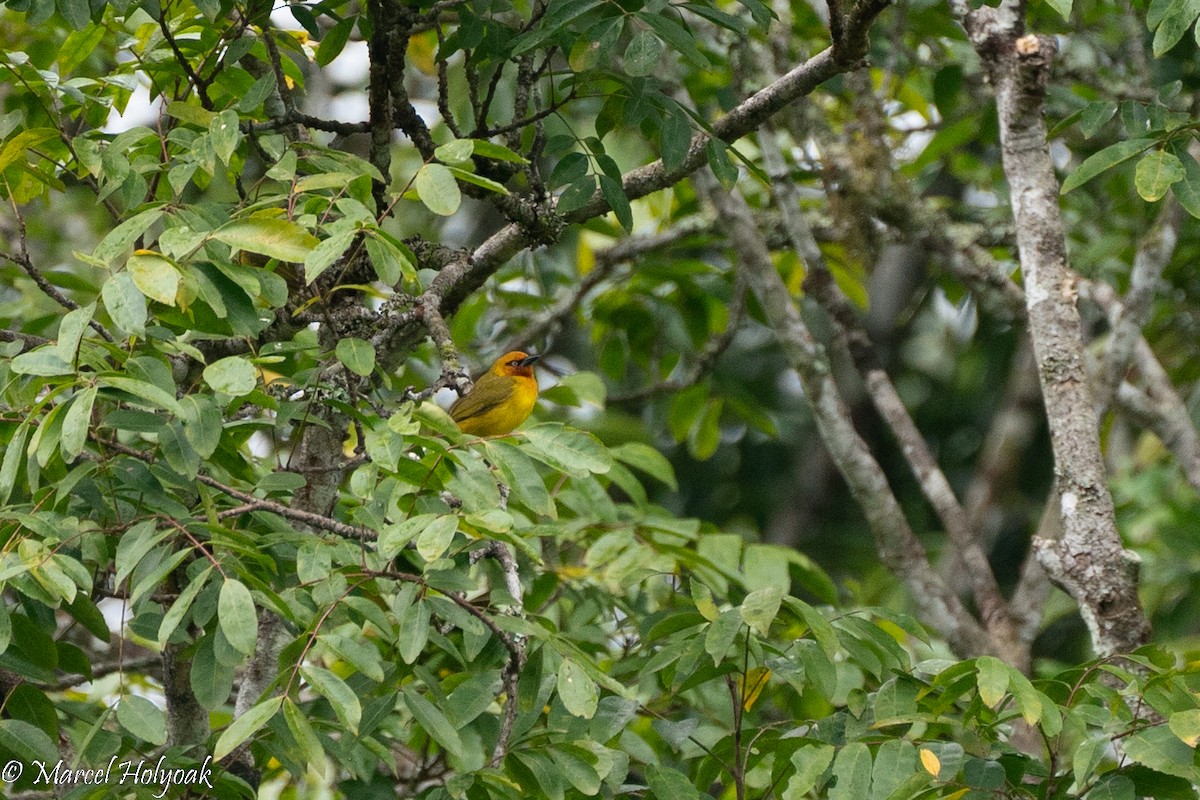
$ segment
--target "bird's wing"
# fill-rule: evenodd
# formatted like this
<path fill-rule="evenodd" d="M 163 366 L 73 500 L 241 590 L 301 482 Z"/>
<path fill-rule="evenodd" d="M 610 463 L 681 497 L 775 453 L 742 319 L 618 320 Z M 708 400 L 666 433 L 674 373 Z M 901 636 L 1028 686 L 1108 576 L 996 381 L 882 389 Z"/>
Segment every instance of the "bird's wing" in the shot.
<path fill-rule="evenodd" d="M 453 403 L 449 410 L 451 417 L 457 421 L 484 414 L 508 401 L 512 397 L 514 389 L 512 382 L 502 382 L 497 385 L 489 385 L 487 392 L 477 391 L 480 387 L 478 382 L 473 390 Z"/>

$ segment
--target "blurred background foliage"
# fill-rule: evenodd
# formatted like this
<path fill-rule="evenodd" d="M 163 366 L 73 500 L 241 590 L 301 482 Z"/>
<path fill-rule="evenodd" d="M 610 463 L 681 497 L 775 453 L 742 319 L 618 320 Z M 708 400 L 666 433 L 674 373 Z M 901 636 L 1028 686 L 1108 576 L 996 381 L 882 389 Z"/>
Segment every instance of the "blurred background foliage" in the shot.
<path fill-rule="evenodd" d="M 190 480 L 202 469 L 285 499 L 297 487 L 269 476 L 271 455 L 290 452 L 317 396 L 348 415 L 367 454 L 415 498 L 410 513 L 457 514 L 396 453 L 402 439 L 434 475 L 438 458 L 453 450 L 435 488 L 459 489 L 474 468 L 475 509 L 494 502 L 478 454 L 531 481 L 518 533 L 492 532 L 546 561 L 525 575 L 525 603 L 567 632 L 521 675 L 523 708 L 560 748 L 549 763 L 526 745 L 503 778 L 431 790 L 420 775 L 409 786 L 431 794 L 622 796 L 616 759 L 643 763 L 629 783 L 646 796 L 687 797 L 720 783 L 744 708 L 771 757 L 749 766 L 756 795 L 864 797 L 863 763 L 876 770 L 873 796 L 1130 796 L 1187 791 L 1195 770 L 1176 751 L 1197 726 L 1185 682 L 1152 702 L 1162 715 L 1187 712 L 1172 739 L 1145 732 L 1122 710 L 1097 675 L 1110 667 L 1132 692 L 1184 676 L 1162 650 L 1143 657 L 1142 673 L 1108 665 L 1077 666 L 1090 657 L 1086 630 L 1065 594 L 1049 599 L 1033 675 L 1051 679 L 1035 692 L 1026 679 L 987 658 L 957 662 L 906 616 L 907 598 L 893 575 L 880 566 L 862 513 L 847 493 L 758 302 L 740 279 L 723 225 L 685 181 L 630 203 L 620 175 L 660 158 L 680 164 L 691 134 L 709 126 L 746 96 L 829 43 L 824 3 L 417 2 L 403 12 L 430 17 L 405 39 L 403 84 L 433 143 L 485 138 L 505 149 L 473 160 L 422 154 L 410 137 L 395 136 L 382 163 L 364 124 L 367 117 L 369 9 L 349 0 L 313 4 L 9 0 L 0 11 L 0 327 L 62 342 L 64 308 L 22 268 L 23 249 L 50 286 L 83 306 L 100 300 L 96 319 L 127 336 L 103 344 L 89 333 L 73 367 L 119 361 L 120 371 L 181 395 L 203 395 L 194 428 L 221 417 L 214 446 L 202 454 L 186 420 L 179 435 L 190 438 L 165 460 L 185 479 L 165 494 L 195 511 Z M 944 2 L 898 2 L 872 28 L 869 66 L 831 81 L 778 116 L 786 178 L 796 190 L 839 287 L 855 302 L 877 353 L 960 498 L 988 491 L 973 513 L 999 580 L 1011 588 L 1035 532 L 1054 476 L 1051 454 L 1020 323 L 975 295 L 903 209 L 932 209 L 961 237 L 1013 274 L 1017 268 L 991 88 Z M 1062 178 L 1097 164 L 1095 177 L 1062 197 L 1071 263 L 1084 276 L 1124 292 L 1140 240 L 1170 207 L 1184 208 L 1145 335 L 1193 414 L 1200 413 L 1200 168 L 1187 152 L 1197 129 L 1194 4 L 1083 0 L 1027 8 L 1030 29 L 1059 36 L 1060 48 L 1046 110 Z M 465 298 L 447 321 L 473 375 L 517 345 L 543 354 L 543 399 L 533 423 L 567 423 L 569 429 L 542 428 L 528 450 L 458 449 L 437 413 L 403 406 L 406 388 L 432 386 L 443 369 L 443 355 L 432 343 L 367 355 L 338 349 L 298 324 L 293 334 L 263 341 L 274 314 L 333 265 L 356 236 L 368 237 L 372 268 L 337 289 L 361 294 L 372 309 L 430 286 L 421 243 L 478 248 L 505 223 L 493 194 L 557 192 L 559 212 L 580 208 L 599 190 L 616 212 L 568 227 L 521 253 Z M 1118 410 L 1104 420 L 1103 440 L 1126 544 L 1140 556 L 1143 596 L 1160 646 L 1185 658 L 1194 657 L 1200 499 L 1162 443 Z M 74 458 L 97 443 L 46 444 L 25 436 L 68 436 L 41 380 L 70 373 L 6 366 L 4 492 L 32 506 L 73 475 Z M 803 295 L 806 266 L 787 241 L 768 186 L 769 168 L 755 136 L 708 149 L 714 173 L 736 184 L 771 233 L 772 256 L 813 330 L 828 342 L 824 312 Z M 917 535 L 950 575 L 937 521 L 851 365 L 835 356 L 834 372 L 860 431 L 883 466 Z M 163 370 L 165 355 L 216 342 L 252 342 L 255 373 Z M 537 436 L 578 428 L 607 470 L 622 463 L 652 478 L 586 468 L 570 486 Z M 448 750 L 459 774 L 480 774 L 495 725 L 452 738 L 408 693 L 412 719 L 442 729 L 425 750 Z M 270 540 L 303 586 L 330 567 L 349 570 L 360 556 L 344 545 L 320 556 L 284 527 Z M 1051 757 L 1085 745 L 1097 752 L 1067 780 L 1008 743 L 1018 715 L 1052 741 Z M 535 100 L 553 113 L 506 131 L 498 118 L 520 115 L 511 63 L 525 52 L 547 60 Z M 391 787 L 325 734 L 345 719 L 323 705 L 321 739 L 355 778 L 342 785 L 347 797 Z M 341 492 L 336 512 L 363 521 L 383 473 L 360 477 Z M 325 662 L 349 674 L 402 660 L 407 666 L 421 651 L 388 650 L 380 657 L 337 651 Z M 568 663 L 583 664 L 596 699 L 570 694 L 540 718 Z M 1095 743 L 1121 730 L 1146 749 L 1134 749 L 1139 770 L 1117 770 Z M 141 445 L 170 446 L 141 409 L 101 420 L 100 431 L 153 432 Z M 105 503 L 102 483 L 69 484 L 52 502 L 80 514 L 79 502 Z M 336 364 L 371 379 L 352 387 L 299 396 Z M 131 704 L 122 722 L 126 736 L 155 743 L 157 716 Z M 639 538 L 609 542 L 594 556 L 601 523 L 636 518 Z M 53 614 L 33 610 L 35 589 L 6 592 L 6 602 L 53 630 Z M 429 631 L 431 663 L 450 671 L 459 642 Z M 195 623 L 212 649 L 216 590 L 210 584 Z M 505 661 L 497 638 L 478 692 L 495 691 Z M 306 737 L 287 707 L 274 719 L 274 742 Z M 1108 322 L 1096 305 L 1083 304 L 1088 335 L 1099 348 Z M 907 736 L 888 743 L 881 704 L 905 721 Z M 496 75 L 491 112 L 478 115 L 479 77 Z M 620 696 L 619 685 L 644 686 L 650 713 Z M 224 542 L 245 564 L 254 562 L 255 539 Z M 735 700 L 700 688 L 736 674 Z M 420 602 L 394 605 L 401 639 Z M 633 566 L 676 574 L 677 582 L 649 583 Z M 537 169 L 512 176 L 512 153 L 533 157 Z M 622 555 L 629 572 L 599 570 L 601 555 Z M 410 567 L 431 568 L 439 553 L 434 541 Z M 152 642 L 166 604 L 138 632 Z M 456 165 L 450 190 L 430 165 Z M 1144 139 L 1145 147 L 1118 160 L 1113 148 Z M 783 737 L 786 720 L 823 721 Z M 101 383 L 100 403 L 131 401 Z M 613 641 L 627 641 L 631 661 L 613 655 Z M 202 704 L 230 719 L 223 697 Z M 348 124 L 306 127 L 304 115 Z M 771 686 L 756 707 L 755 675 Z"/>

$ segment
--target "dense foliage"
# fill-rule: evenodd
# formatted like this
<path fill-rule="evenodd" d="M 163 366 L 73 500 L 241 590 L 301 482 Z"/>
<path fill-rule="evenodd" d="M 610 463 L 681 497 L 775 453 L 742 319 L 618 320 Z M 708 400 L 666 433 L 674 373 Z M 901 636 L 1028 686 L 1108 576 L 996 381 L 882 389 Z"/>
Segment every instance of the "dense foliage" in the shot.
<path fill-rule="evenodd" d="M 1198 485 L 1173 390 L 1195 382 L 1200 179 L 1194 155 L 1197 3 L 1052 2 L 1027 8 L 1030 26 L 1063 42 L 1046 102 L 1070 254 L 1095 362 L 1116 348 L 1114 295 L 1144 315 L 1135 371 L 1113 376 L 1102 433 L 1121 531 L 1142 562 L 1142 598 L 1158 635 L 1135 653 L 1094 657 L 1072 598 L 1029 575 L 1028 539 L 1061 505 L 1028 351 L 992 90 L 951 3 L 856 4 L 458 0 L 280 5 L 213 0 L 7 0 L 0 9 L 0 322 L 0 763 L 12 797 L 48 790 L 37 765 L 82 771 L 124 761 L 186 770 L 212 763 L 212 785 L 171 786 L 171 795 L 486 798 L 1059 798 L 1195 797 L 1200 714 L 1194 658 Z M 978 637 L 952 635 L 956 620 L 930 615 L 900 569 L 926 554 L 881 543 L 875 505 L 844 489 L 808 379 L 830 373 L 913 542 L 930 550 Z M 1011 640 L 996 640 L 985 594 L 954 586 L 958 553 L 903 439 L 868 399 L 888 373 L 986 552 L 1004 598 L 1036 600 Z M 482 440 L 462 435 L 435 400 L 514 346 L 548 354 L 536 417 L 514 435 Z M 736 187 L 781 289 L 762 293 L 718 200 Z M 792 295 L 819 342 L 803 365 L 782 348 L 772 300 Z M 111 782 L 58 781 L 64 797 L 159 796 L 164 785 Z M 1130 266 L 1161 261 L 1147 297 Z"/>

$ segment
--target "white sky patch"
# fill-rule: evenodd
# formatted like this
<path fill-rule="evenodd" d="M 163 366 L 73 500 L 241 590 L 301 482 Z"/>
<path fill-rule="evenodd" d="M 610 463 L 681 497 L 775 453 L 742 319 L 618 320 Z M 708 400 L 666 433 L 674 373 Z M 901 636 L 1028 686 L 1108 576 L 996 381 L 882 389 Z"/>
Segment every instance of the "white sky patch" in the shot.
<path fill-rule="evenodd" d="M 367 82 L 369 73 L 369 61 L 368 46 L 365 41 L 348 41 L 342 51 L 325 69 L 326 74 L 330 80 L 342 86 L 355 87 L 362 86 Z"/>
<path fill-rule="evenodd" d="M 282 2 L 277 2 L 274 6 L 270 16 L 271 21 L 275 27 L 287 30 L 302 30 L 303 28 L 297 21 L 289 9 L 290 3 Z"/>
<path fill-rule="evenodd" d="M 998 206 L 1000 201 L 999 197 L 995 192 L 981 189 L 968 185 L 965 189 L 963 198 L 965 203 L 977 208 L 994 208 Z"/>
<path fill-rule="evenodd" d="M 345 92 L 330 98 L 326 111 L 327 117 L 343 122 L 352 122 L 367 121 L 369 117 L 369 106 L 367 96 L 364 92 Z"/>
<path fill-rule="evenodd" d="M 160 116 L 161 101 L 151 98 L 149 88 L 143 76 L 139 72 L 139 82 L 123 112 L 119 114 L 115 108 L 110 111 L 108 118 L 102 130 L 108 134 L 117 134 L 139 126 L 153 126 Z"/>

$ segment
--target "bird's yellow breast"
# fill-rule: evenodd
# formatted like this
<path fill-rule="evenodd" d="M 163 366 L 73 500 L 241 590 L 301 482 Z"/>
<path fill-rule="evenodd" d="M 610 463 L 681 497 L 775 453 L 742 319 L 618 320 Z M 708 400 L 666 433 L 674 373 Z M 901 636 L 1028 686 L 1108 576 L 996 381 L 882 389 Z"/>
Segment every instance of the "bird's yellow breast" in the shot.
<path fill-rule="evenodd" d="M 508 400 L 460 422 L 460 428 L 464 433 L 480 436 L 488 436 L 509 433 L 522 423 L 530 414 L 536 402 L 537 396 L 537 385 L 529 385 L 529 381 L 515 380 L 513 388 L 513 394 Z"/>

